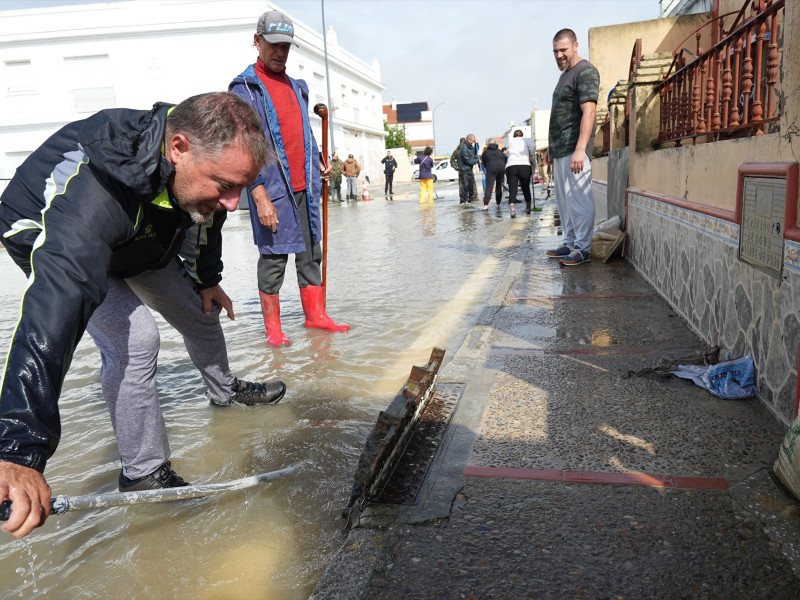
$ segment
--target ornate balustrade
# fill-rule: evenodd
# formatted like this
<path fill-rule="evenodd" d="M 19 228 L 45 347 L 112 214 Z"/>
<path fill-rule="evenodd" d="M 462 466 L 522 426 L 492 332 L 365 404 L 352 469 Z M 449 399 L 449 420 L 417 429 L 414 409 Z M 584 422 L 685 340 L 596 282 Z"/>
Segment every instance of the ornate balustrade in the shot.
<path fill-rule="evenodd" d="M 674 142 L 677 146 L 689 139 L 692 143 L 758 135 L 776 128 L 780 115 L 776 91 L 779 81 L 779 61 L 785 0 L 747 0 L 739 11 L 722 15 L 699 28 L 684 40 L 673 54 L 672 66 L 659 86 L 660 112 L 659 144 Z M 707 27 L 718 27 L 717 35 L 711 48 L 704 52 L 700 46 L 702 30 Z M 697 53 L 693 56 L 682 45 L 694 34 L 697 41 Z M 731 26 L 725 27 L 725 20 L 731 22 Z M 750 15 L 744 19 L 748 6 Z"/>

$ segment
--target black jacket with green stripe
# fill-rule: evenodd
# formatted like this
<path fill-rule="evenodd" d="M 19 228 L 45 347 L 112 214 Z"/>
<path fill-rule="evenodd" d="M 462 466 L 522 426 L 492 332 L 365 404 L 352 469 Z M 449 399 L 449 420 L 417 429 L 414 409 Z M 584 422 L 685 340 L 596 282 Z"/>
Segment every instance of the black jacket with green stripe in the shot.
<path fill-rule="evenodd" d="M 59 441 L 61 428 L 57 400 L 74 351 L 94 310 L 105 298 L 110 274 L 125 278 L 163 267 L 184 255 L 184 263 L 200 288 L 215 286 L 221 279 L 221 227 L 227 213 L 219 211 L 208 223 L 194 226 L 189 215 L 178 208 L 167 187 L 175 168 L 161 153 L 169 104 L 158 103 L 151 110 L 109 109 L 63 127 L 27 158 L 0 197 L 0 239 L 14 261 L 25 271 L 30 280 L 22 299 L 20 318 L 12 337 L 0 389 L 0 459 L 43 471 Z"/>

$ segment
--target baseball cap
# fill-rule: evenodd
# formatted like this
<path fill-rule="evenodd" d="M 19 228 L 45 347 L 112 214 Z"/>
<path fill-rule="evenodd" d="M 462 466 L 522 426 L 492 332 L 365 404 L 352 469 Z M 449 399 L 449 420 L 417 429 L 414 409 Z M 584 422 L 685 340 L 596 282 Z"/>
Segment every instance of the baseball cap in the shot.
<path fill-rule="evenodd" d="M 294 31 L 293 24 L 290 18 L 281 11 L 274 10 L 262 14 L 258 21 L 257 28 L 257 34 L 261 35 L 267 42 L 272 44 L 283 43 L 294 43 Z"/>

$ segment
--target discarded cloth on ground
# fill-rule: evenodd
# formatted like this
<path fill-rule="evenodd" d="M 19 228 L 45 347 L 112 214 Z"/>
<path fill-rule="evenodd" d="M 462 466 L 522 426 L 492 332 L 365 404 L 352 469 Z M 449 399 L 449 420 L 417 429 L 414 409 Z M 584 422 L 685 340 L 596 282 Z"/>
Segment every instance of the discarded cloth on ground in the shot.
<path fill-rule="evenodd" d="M 673 372 L 675 376 L 694 381 L 698 386 L 703 387 L 716 396 L 725 399 L 742 399 L 752 397 L 758 393 L 755 384 L 755 371 L 753 357 L 749 354 L 739 358 L 725 361 L 711 366 L 688 365 L 679 365 L 678 370 Z"/>

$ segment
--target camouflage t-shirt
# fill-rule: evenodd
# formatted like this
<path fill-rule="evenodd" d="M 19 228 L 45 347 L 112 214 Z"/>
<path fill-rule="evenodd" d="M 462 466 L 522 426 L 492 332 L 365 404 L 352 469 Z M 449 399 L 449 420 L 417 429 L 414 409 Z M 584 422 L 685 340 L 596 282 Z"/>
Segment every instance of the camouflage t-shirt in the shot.
<path fill-rule="evenodd" d="M 582 116 L 581 104 L 589 101 L 597 103 L 599 92 L 599 74 L 596 68 L 586 60 L 583 60 L 562 74 L 554 90 L 549 125 L 549 150 L 551 158 L 560 158 L 571 155 L 575 150 L 580 132 L 580 124 Z M 586 155 L 591 157 L 594 140 L 594 128 L 586 149 Z"/>

